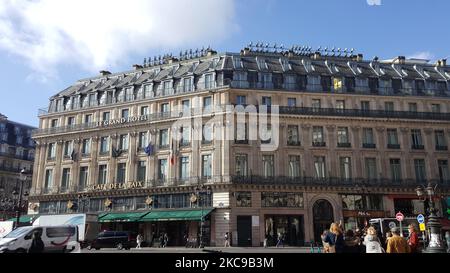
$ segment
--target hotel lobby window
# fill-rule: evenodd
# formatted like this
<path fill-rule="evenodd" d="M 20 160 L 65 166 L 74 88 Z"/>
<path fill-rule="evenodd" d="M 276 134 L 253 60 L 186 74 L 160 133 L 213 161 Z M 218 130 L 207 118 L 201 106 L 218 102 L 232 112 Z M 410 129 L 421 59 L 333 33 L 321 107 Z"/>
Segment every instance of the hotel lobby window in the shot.
<path fill-rule="evenodd" d="M 251 199 L 251 192 L 237 192 L 235 193 L 236 199 L 236 206 L 239 207 L 250 207 L 252 206 Z"/>

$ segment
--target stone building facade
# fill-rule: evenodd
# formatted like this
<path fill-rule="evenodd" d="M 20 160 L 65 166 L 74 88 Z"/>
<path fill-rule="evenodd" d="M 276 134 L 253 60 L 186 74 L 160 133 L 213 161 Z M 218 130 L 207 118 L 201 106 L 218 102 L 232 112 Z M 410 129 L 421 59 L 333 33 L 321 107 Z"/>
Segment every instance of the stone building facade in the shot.
<path fill-rule="evenodd" d="M 210 49 L 185 54 L 177 58 L 170 56 L 144 61 L 144 65 L 135 65 L 134 70 L 115 74 L 104 71 L 97 77 L 81 80 L 51 98 L 49 108 L 41 113 L 39 129 L 33 133 L 37 144 L 31 201 L 34 205 L 30 213 L 49 214 L 84 212 L 97 214 L 106 228 L 135 230 L 144 233 L 148 242 L 165 232 L 172 238 L 171 245 L 182 245 L 186 236 L 198 240 L 199 236 L 209 245 L 222 245 L 225 232 L 230 232 L 233 245 L 261 246 L 266 237 L 272 245 L 281 234 L 289 245 L 302 245 L 319 240 L 320 233 L 334 221 L 341 221 L 345 229 L 362 228 L 369 219 L 391 217 L 399 210 L 412 217 L 425 211 L 425 205 L 415 195 L 415 187 L 429 183 L 437 184 L 444 197 L 449 192 L 448 145 L 450 133 L 450 68 L 443 59 L 434 65 L 422 60 L 408 60 L 401 56 L 390 61 L 368 60 L 349 52 L 334 53 L 294 47 L 290 49 L 272 49 L 250 46 L 237 53 L 217 53 Z M 263 118 L 265 110 L 270 121 L 266 125 Z"/>

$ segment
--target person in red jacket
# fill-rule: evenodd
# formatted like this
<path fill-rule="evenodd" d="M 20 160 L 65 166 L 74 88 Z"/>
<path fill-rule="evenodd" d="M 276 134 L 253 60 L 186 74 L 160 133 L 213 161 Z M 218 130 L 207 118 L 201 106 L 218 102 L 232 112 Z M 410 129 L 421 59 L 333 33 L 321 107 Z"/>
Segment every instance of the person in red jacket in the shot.
<path fill-rule="evenodd" d="M 416 230 L 416 228 L 414 224 L 411 224 L 408 226 L 409 230 L 408 245 L 410 246 L 411 252 L 411 253 L 415 253 L 418 252 L 419 248 L 419 239 L 418 234 Z"/>

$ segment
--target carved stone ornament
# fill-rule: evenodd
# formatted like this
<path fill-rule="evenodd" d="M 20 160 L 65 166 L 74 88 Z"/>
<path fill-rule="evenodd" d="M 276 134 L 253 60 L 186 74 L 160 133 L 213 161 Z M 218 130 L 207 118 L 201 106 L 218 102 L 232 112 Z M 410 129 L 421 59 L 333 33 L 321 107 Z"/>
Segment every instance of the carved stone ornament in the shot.
<path fill-rule="evenodd" d="M 301 128 L 304 129 L 308 129 L 308 131 L 311 127 L 311 124 L 301 124 Z"/>
<path fill-rule="evenodd" d="M 108 208 L 112 206 L 112 201 L 108 198 L 107 198 L 104 203 L 105 207 L 109 207 Z"/>
<path fill-rule="evenodd" d="M 150 206 L 152 205 L 154 201 L 153 200 L 150 196 L 148 197 L 147 198 L 145 201 L 146 204 Z"/>
<path fill-rule="evenodd" d="M 198 201 L 198 197 L 194 194 L 192 194 L 190 198 L 190 202 L 192 203 L 196 203 Z"/>
<path fill-rule="evenodd" d="M 67 208 L 70 209 L 72 209 L 74 206 L 74 204 L 70 199 L 67 204 Z"/>

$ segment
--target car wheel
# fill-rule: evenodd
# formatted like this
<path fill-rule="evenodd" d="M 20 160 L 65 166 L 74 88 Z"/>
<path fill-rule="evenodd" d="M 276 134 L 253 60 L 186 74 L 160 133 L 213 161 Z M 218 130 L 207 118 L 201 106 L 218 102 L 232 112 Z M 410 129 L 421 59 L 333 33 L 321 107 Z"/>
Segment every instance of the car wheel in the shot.
<path fill-rule="evenodd" d="M 123 248 L 123 247 L 122 243 L 118 243 L 117 245 L 117 249 L 120 250 L 124 249 Z"/>

